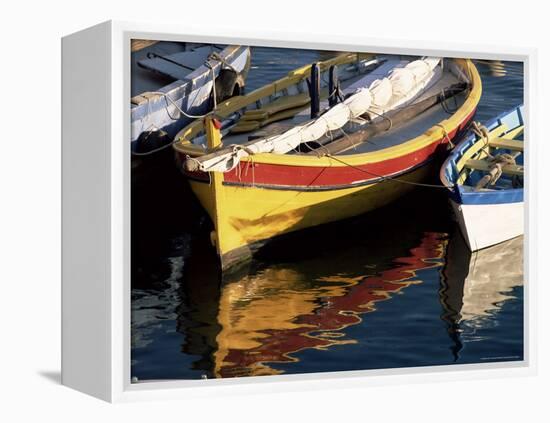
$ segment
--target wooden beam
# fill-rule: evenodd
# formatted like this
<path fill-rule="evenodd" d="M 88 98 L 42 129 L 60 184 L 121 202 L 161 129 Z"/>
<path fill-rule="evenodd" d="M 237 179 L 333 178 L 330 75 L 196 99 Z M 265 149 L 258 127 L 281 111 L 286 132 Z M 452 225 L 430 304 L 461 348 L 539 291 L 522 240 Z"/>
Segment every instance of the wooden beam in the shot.
<path fill-rule="evenodd" d="M 518 151 L 523 151 L 524 147 L 524 141 L 515 140 L 507 138 L 496 138 L 489 141 L 489 144 L 491 147 L 500 148 Z"/>
<path fill-rule="evenodd" d="M 457 162 L 456 166 L 459 173 L 464 167 L 466 161 L 474 157 L 481 158 L 487 156 L 487 152 L 485 148 L 486 142 L 485 138 L 480 138 L 464 152 Z M 489 139 L 493 139 L 505 134 L 508 128 L 505 124 L 501 124 L 489 132 Z M 466 173 L 458 179 L 459 183 L 463 182 L 466 177 Z"/>
<path fill-rule="evenodd" d="M 465 167 L 474 170 L 484 171 L 487 172 L 490 170 L 490 165 L 487 161 L 483 160 L 478 160 L 470 159 L 466 161 L 464 168 Z M 503 174 L 523 176 L 524 172 L 523 166 L 519 165 L 503 165 L 502 170 Z"/>
<path fill-rule="evenodd" d="M 524 132 L 524 125 L 522 125 L 512 129 L 506 133 L 506 137 L 512 139 L 516 138 L 516 137 Z"/>
<path fill-rule="evenodd" d="M 158 41 L 152 40 L 148 40 L 132 39 L 131 42 L 131 52 L 135 52 L 155 44 L 159 42 Z"/>

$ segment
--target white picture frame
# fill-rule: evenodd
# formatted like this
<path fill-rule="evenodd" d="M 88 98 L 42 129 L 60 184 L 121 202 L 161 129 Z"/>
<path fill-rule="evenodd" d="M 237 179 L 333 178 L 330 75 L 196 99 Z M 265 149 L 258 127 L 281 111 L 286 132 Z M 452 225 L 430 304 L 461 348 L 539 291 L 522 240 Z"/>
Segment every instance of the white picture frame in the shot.
<path fill-rule="evenodd" d="M 536 371 L 535 325 L 536 319 L 535 228 L 536 222 L 536 169 L 532 158 L 536 156 L 537 142 L 531 129 L 535 91 L 534 86 L 537 55 L 534 49 L 496 46 L 450 44 L 431 41 L 420 44 L 406 40 L 337 37 L 328 35 L 236 31 L 229 35 L 210 28 L 190 27 L 186 25 L 161 25 L 110 21 L 64 37 L 62 41 L 62 294 L 62 384 L 110 402 L 176 398 L 241 393 L 277 392 L 295 390 L 427 382 L 436 382 L 449 379 L 464 380 L 493 377 L 533 375 Z M 132 384 L 130 378 L 130 146 L 129 142 L 130 122 L 130 39 L 144 39 L 368 52 L 429 55 L 523 61 L 525 74 L 526 147 L 526 199 L 524 343 L 524 361 L 512 362 L 359 371 L 210 380 L 152 381 Z"/>

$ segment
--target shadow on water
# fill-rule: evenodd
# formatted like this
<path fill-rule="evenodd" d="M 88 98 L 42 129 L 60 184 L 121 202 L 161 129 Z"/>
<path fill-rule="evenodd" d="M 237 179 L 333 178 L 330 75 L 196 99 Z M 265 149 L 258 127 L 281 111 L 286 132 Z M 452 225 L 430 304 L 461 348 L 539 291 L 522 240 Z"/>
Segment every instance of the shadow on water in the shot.
<path fill-rule="evenodd" d="M 157 156 L 145 157 L 139 171 L 132 174 L 131 210 L 131 258 L 132 288 L 143 288 L 162 287 L 173 270 L 169 259 L 176 257 L 185 258 L 189 253 L 188 240 L 201 231 L 205 225 L 210 224 L 207 217 L 194 197 L 187 182 L 175 167 L 172 150 L 167 150 Z"/>

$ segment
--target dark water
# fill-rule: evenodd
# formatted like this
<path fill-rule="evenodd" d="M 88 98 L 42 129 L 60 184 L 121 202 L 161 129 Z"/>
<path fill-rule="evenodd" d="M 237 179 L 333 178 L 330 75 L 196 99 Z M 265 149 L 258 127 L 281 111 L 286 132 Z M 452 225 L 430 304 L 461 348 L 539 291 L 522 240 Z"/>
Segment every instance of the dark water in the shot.
<path fill-rule="evenodd" d="M 207 238 L 212 225 L 174 167 L 161 167 L 161 173 L 132 191 L 132 375 L 140 380 L 155 379 L 188 379 L 350 370 L 523 360 L 523 284 L 521 239 L 471 256 L 451 219 L 444 192 L 419 189 L 390 206 L 356 219 L 302 232 L 273 244 L 245 267 L 221 279 L 216 258 Z M 523 101 L 523 71 L 520 63 L 490 64 L 476 63 L 483 78 L 484 90 L 476 119 L 483 121 Z M 317 52 L 256 48 L 253 52 L 252 68 L 248 81 L 248 90 L 253 89 L 319 57 Z"/>

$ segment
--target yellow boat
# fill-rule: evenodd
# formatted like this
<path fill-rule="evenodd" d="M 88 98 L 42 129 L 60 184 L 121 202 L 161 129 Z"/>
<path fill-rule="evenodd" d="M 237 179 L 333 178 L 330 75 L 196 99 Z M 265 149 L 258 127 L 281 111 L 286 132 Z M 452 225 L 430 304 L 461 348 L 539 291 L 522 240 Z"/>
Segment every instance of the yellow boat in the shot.
<path fill-rule="evenodd" d="M 466 59 L 441 59 L 438 79 L 414 98 L 413 105 L 434 97 L 452 84 L 466 82 L 469 88 L 454 97 L 454 110 L 450 111 L 447 103 L 442 103 L 443 107 L 433 107 L 395 127 L 390 124 L 380 135 L 338 153 L 326 154 L 308 154 L 296 149 L 283 154 L 271 153 L 247 154 L 251 142 L 285 133 L 301 125 L 308 125 L 315 117 L 307 112 L 312 96 L 307 94 L 312 84 L 313 70 L 319 73 L 321 108 L 328 102 L 334 107 L 333 91 L 328 89 L 336 65 L 340 79 L 337 87 L 345 97 L 378 78 L 382 81 L 391 69 L 410 63 L 411 58 L 394 56 L 384 57 L 345 53 L 323 62 L 297 69 L 285 77 L 244 96 L 235 97 L 220 104 L 212 114 L 187 126 L 175 138 L 174 147 L 178 164 L 189 180 L 192 190 L 215 224 L 211 237 L 221 261 L 222 269 L 226 269 L 249 257 L 260 247 L 274 237 L 307 228 L 356 216 L 386 205 L 414 188 L 414 184 L 425 180 L 436 174 L 442 158 L 455 138 L 459 136 L 472 119 L 481 95 L 481 80 L 474 65 Z M 190 171 L 189 163 L 228 148 L 233 149 L 238 158 L 226 171 Z M 355 119 L 346 125 L 346 132 L 358 131 L 366 124 Z M 322 153 L 324 146 L 307 147 Z M 329 147 L 333 133 L 325 135 Z"/>

